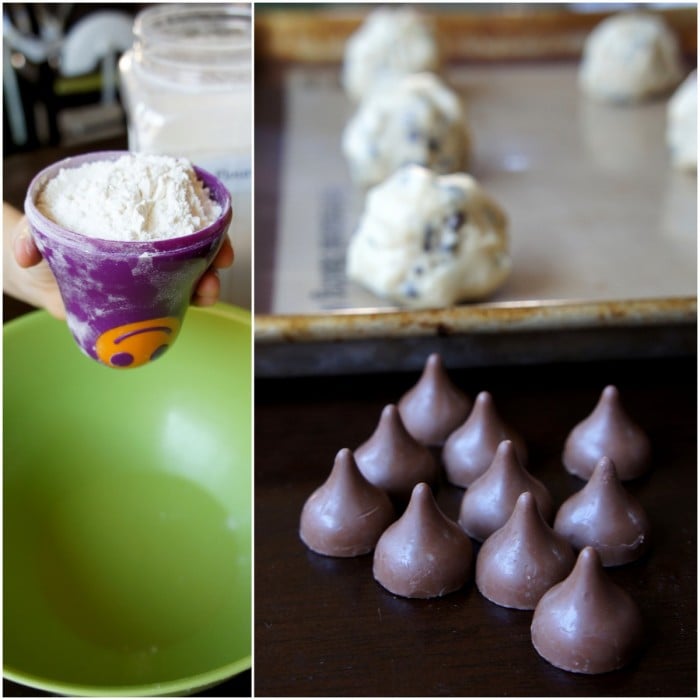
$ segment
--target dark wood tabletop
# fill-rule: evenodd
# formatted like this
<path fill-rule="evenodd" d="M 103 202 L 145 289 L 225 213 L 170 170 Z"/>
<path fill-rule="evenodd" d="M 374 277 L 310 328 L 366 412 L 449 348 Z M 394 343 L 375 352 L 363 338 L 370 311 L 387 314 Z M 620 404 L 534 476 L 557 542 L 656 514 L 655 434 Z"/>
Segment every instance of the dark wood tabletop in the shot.
<path fill-rule="evenodd" d="M 654 360 L 451 370 L 453 381 L 473 397 L 483 388 L 491 391 L 501 415 L 528 441 L 531 472 L 548 486 L 557 507 L 584 483 L 563 470 L 561 452 L 568 431 L 591 411 L 604 385 L 616 383 L 629 414 L 646 430 L 655 450 L 653 472 L 625 486 L 640 500 L 653 525 L 652 549 L 640 562 L 607 570 L 610 577 L 636 600 L 642 611 L 647 635 L 641 657 L 626 669 L 598 676 L 577 675 L 558 670 L 539 657 L 530 643 L 531 612 L 503 609 L 482 597 L 472 582 L 459 592 L 435 600 L 408 600 L 390 594 L 372 579 L 372 554 L 348 559 L 324 557 L 307 550 L 298 537 L 299 516 L 306 498 L 325 480 L 340 447 L 356 447 L 372 433 L 384 404 L 395 402 L 417 379 L 417 374 L 391 374 L 326 378 L 269 379 L 256 381 L 255 437 L 256 449 L 255 508 L 255 690 L 260 696 L 548 696 L 553 695 L 696 696 L 697 501 L 696 357 Z M 456 519 L 462 491 L 442 483 L 437 500 L 447 515 Z"/>

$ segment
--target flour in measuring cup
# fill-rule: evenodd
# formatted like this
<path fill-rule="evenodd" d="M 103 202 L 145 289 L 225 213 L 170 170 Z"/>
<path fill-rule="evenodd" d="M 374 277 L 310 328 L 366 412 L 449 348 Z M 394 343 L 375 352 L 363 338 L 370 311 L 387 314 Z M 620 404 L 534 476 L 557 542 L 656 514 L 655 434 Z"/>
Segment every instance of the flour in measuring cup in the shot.
<path fill-rule="evenodd" d="M 56 176 L 49 180 L 38 195 L 36 207 L 48 218 L 63 227 L 87 236 L 111 240 L 138 241 L 160 240 L 188 235 L 213 223 L 221 214 L 221 208 L 210 196 L 207 188 L 198 179 L 190 163 L 185 159 L 159 155 L 129 154 L 114 160 L 93 161 L 74 168 L 62 168 Z"/>

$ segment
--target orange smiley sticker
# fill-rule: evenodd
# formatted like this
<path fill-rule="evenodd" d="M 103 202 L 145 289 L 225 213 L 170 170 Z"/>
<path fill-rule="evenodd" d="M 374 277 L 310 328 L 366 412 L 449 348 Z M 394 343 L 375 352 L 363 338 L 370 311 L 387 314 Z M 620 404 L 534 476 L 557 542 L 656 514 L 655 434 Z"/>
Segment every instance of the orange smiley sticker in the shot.
<path fill-rule="evenodd" d="M 165 317 L 127 324 L 109 330 L 99 336 L 94 347 L 99 360 L 110 367 L 121 368 L 131 368 L 143 365 L 159 357 L 175 339 L 180 327 L 180 321 L 173 317 Z"/>

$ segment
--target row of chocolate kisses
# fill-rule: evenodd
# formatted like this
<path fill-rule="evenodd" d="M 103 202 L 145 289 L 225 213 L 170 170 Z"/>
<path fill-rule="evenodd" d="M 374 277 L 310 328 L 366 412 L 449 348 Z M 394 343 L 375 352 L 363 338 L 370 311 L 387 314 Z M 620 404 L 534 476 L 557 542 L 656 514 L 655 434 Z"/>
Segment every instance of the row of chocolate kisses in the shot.
<path fill-rule="evenodd" d="M 650 444 L 642 430 L 626 415 L 614 386 L 606 386 L 594 411 L 573 429 L 567 438 L 563 459 L 566 469 L 589 482 L 561 505 L 551 526 L 555 510 L 547 487 L 524 468 L 527 457 L 524 442 L 500 418 L 489 393 L 481 392 L 473 403 L 451 381 L 438 354 L 429 356 L 419 382 L 395 405 L 386 405 L 374 434 L 353 452 L 346 448 L 339 451 L 329 478 L 307 499 L 301 515 L 300 538 L 312 551 L 329 556 L 357 556 L 374 550 L 373 577 L 392 594 L 429 599 L 460 589 L 474 576 L 472 538 L 483 543 L 476 560 L 476 586 L 487 599 L 506 607 L 533 610 L 532 641 L 537 651 L 553 665 L 572 671 L 597 674 L 621 667 L 633 656 L 641 639 L 641 615 L 630 597 L 607 578 L 602 567 L 627 563 L 641 556 L 647 548 L 650 525 L 641 505 L 622 485 L 620 475 L 625 479 L 635 478 L 650 468 Z M 429 487 L 439 478 L 439 467 L 428 447 L 440 445 L 448 481 L 465 488 L 457 525 L 441 511 Z M 398 521 L 393 503 L 409 503 Z M 571 620 L 577 620 L 581 629 L 571 631 Z M 591 644 L 590 630 L 596 630 L 596 644 Z"/>

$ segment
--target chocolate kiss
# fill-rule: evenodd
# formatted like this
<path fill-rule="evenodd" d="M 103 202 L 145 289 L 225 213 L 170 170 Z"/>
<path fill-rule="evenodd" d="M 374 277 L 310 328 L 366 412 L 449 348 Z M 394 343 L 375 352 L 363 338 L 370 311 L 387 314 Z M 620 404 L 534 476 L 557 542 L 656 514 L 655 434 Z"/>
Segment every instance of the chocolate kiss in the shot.
<path fill-rule="evenodd" d="M 651 467 L 651 449 L 649 441 L 642 429 L 633 422 L 622 406 L 617 388 L 610 385 L 604 389 L 596 406 L 591 414 L 573 428 L 566 440 L 563 456 L 563 464 L 569 472 L 583 479 L 589 479 L 595 467 L 602 457 L 606 456 L 613 460 L 620 480 L 624 481 L 639 477 Z"/>
<path fill-rule="evenodd" d="M 598 554 L 591 546 L 582 550 L 570 575 L 551 589 L 542 597 L 535 610 L 531 626 L 531 638 L 536 651 L 551 664 L 566 671 L 591 674 L 603 673 L 620 668 L 628 663 L 639 650 L 643 637 L 643 624 L 641 614 L 636 604 L 627 593 L 610 581 L 602 567 Z"/>
<path fill-rule="evenodd" d="M 429 486 L 425 482 L 415 485 L 405 513 L 383 533 L 376 546 L 373 567 L 374 578 L 385 588 L 396 595 L 412 598 L 431 598 L 445 595 L 463 587 L 471 577 L 473 564 L 473 547 L 469 538 L 458 525 L 443 514 L 436 502 Z"/>
<path fill-rule="evenodd" d="M 482 391 L 476 398 L 472 411 L 465 422 L 449 436 L 443 448 L 442 457 L 446 470 L 448 481 L 458 486 L 467 487 L 487 470 L 494 456 L 498 445 L 504 440 L 512 440 L 522 465 L 527 463 L 527 451 L 524 441 L 509 427 L 505 424 L 497 412 L 490 392 Z"/>
<path fill-rule="evenodd" d="M 622 485 L 617 475 L 614 462 L 604 456 L 597 465 L 590 479 L 582 489 L 567 499 L 560 508 L 555 519 L 554 529 L 568 540 L 577 551 L 588 545 L 596 549 L 604 566 L 615 566 L 631 562 L 639 558 L 647 550 L 650 528 L 649 521 L 640 503 Z"/>
<path fill-rule="evenodd" d="M 456 387 L 450 379 L 445 369 L 440 354 L 434 353 L 428 357 L 419 381 L 400 398 L 398 408 L 405 426 L 409 433 L 420 443 L 428 446 L 435 445 L 442 445 L 450 434 L 467 418 L 471 405 L 469 397 Z"/>
<path fill-rule="evenodd" d="M 321 554 L 340 557 L 352 557 L 370 552 L 383 532 L 395 518 L 394 509 L 387 495 L 380 489 L 369 483 L 361 474 L 349 449 L 343 448 L 338 452 L 331 472 L 325 483 L 313 492 L 306 502 L 302 510 L 299 535 L 309 549 Z"/>
<path fill-rule="evenodd" d="M 513 442 L 506 440 L 500 443 L 490 466 L 465 492 L 460 506 L 459 524 L 474 539 L 482 541 L 504 525 L 512 513 L 519 495 L 526 491 L 531 492 L 544 519 L 550 522 L 553 515 L 553 503 L 548 490 L 543 484 L 520 465 Z"/>
<path fill-rule="evenodd" d="M 400 417 L 397 406 L 390 404 L 383 409 L 377 428 L 369 439 L 355 450 L 355 459 L 360 470 L 367 480 L 387 492 L 390 497 L 407 502 L 414 486 L 420 482 L 435 483 L 439 475 L 439 467 L 429 449 L 416 441 L 407 431 Z"/>
<path fill-rule="evenodd" d="M 476 565 L 476 586 L 484 597 L 501 606 L 531 611 L 545 592 L 568 575 L 576 561 L 574 551 L 565 538 L 557 534 L 543 519 L 531 493 L 521 493 L 510 517 L 504 526 L 495 532 L 485 541 L 478 554 Z"/>

